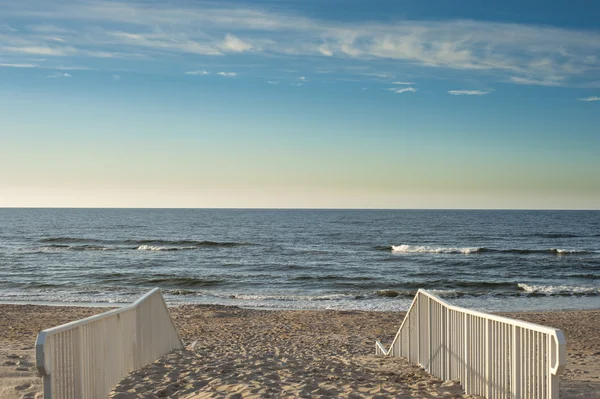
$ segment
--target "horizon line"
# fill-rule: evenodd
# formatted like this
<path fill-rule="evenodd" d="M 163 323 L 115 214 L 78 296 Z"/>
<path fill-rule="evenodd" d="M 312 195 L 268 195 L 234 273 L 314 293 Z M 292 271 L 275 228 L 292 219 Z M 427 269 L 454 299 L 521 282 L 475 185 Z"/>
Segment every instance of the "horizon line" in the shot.
<path fill-rule="evenodd" d="M 600 208 L 595 209 L 577 208 L 341 208 L 297 207 L 126 207 L 107 207 L 63 206 L 55 207 L 33 206 L 26 207 L 12 206 L 0 206 L 0 210 L 9 209 L 44 209 L 49 210 L 58 209 L 109 210 L 206 210 L 304 210 L 353 211 L 591 211 L 593 212 L 600 211 Z"/>

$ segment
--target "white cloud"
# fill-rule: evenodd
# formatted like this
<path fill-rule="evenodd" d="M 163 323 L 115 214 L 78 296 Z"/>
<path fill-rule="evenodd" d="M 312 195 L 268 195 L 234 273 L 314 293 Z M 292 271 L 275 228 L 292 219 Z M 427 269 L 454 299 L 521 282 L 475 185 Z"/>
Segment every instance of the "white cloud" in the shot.
<path fill-rule="evenodd" d="M 17 63 L 0 63 L 0 67 L 22 68 L 38 68 L 39 66 L 35 64 Z"/>
<path fill-rule="evenodd" d="M 91 69 L 89 67 L 81 66 L 59 66 L 54 68 L 57 70 L 87 70 Z"/>
<path fill-rule="evenodd" d="M 36 46 L 6 46 L 0 48 L 6 52 L 19 53 L 33 55 L 60 56 L 64 56 L 76 53 L 78 51 L 72 47 L 58 47 Z"/>
<path fill-rule="evenodd" d="M 218 72 L 217 75 L 225 77 L 233 77 L 237 76 L 237 73 L 235 72 Z"/>
<path fill-rule="evenodd" d="M 491 93 L 493 91 L 489 90 L 451 90 L 447 92 L 452 95 L 486 95 Z"/>
<path fill-rule="evenodd" d="M 231 34 L 227 33 L 224 41 L 221 46 L 223 50 L 227 51 L 236 52 L 242 52 L 250 50 L 254 47 L 251 44 L 244 41 Z"/>
<path fill-rule="evenodd" d="M 275 85 L 281 83 L 278 81 L 267 81 L 268 84 L 273 84 Z"/>
<path fill-rule="evenodd" d="M 399 94 L 407 92 L 416 92 L 417 90 L 417 89 L 412 87 L 408 87 L 406 88 L 399 89 L 395 88 L 388 88 L 387 90 L 391 91 L 397 94 Z"/>
<path fill-rule="evenodd" d="M 197 75 L 204 76 L 209 74 L 209 72 L 205 70 L 197 70 L 195 71 L 189 71 L 185 73 L 188 75 Z"/>
<path fill-rule="evenodd" d="M 300 76 L 298 79 L 298 80 L 305 81 L 307 80 L 305 76 Z"/>
<path fill-rule="evenodd" d="M 318 52 L 323 55 L 329 57 L 333 56 L 333 51 L 326 45 L 321 45 L 320 47 L 319 45 Z"/>
<path fill-rule="evenodd" d="M 385 79 L 393 78 L 394 76 L 390 74 L 386 73 L 363 73 L 363 75 L 368 76 L 373 76 L 378 78 Z"/>
<path fill-rule="evenodd" d="M 394 81 L 396 82 L 392 82 L 392 84 L 397 85 L 411 85 L 416 84 L 412 82 L 408 82 Z"/>
<path fill-rule="evenodd" d="M 596 96 L 589 96 L 591 97 L 581 98 L 578 100 L 586 102 L 591 102 L 600 101 L 600 97 Z"/>
<path fill-rule="evenodd" d="M 54 73 L 56 74 L 52 74 L 45 77 L 48 78 L 63 78 L 61 77 L 69 78 L 73 76 L 68 73 Z"/>
<path fill-rule="evenodd" d="M 527 85 L 550 86 L 559 86 L 563 85 L 564 77 L 553 77 L 542 79 L 538 79 L 521 77 L 511 76 L 509 80 L 513 83 Z"/>
<path fill-rule="evenodd" d="M 399 62 L 400 68 L 432 67 L 459 70 L 517 84 L 553 86 L 580 86 L 600 78 L 600 32 L 501 22 L 456 20 L 436 21 L 405 20 L 390 22 L 381 21 L 349 22 L 309 18 L 301 15 L 220 2 L 184 2 L 172 4 L 90 0 L 83 2 L 68 0 L 58 3 L 33 0 L 34 6 L 20 2 L 2 12 L 5 18 L 36 20 L 37 25 L 2 31 L 0 52 L 54 56 L 80 56 L 114 58 L 144 57 L 147 61 L 166 59 L 173 54 L 193 54 L 205 56 L 219 56 L 250 51 L 268 56 L 281 55 L 288 57 L 311 56 L 315 63 L 321 58 L 339 58 L 347 65 L 369 65 L 371 71 L 386 67 L 390 60 Z M 372 74 L 385 79 L 394 78 L 389 74 Z M 51 39 L 65 40 L 71 47 Z M 115 32 L 115 26 L 120 26 L 123 31 Z"/>
<path fill-rule="evenodd" d="M 120 80 L 121 78 L 121 76 L 119 75 L 112 75 L 113 80 Z"/>

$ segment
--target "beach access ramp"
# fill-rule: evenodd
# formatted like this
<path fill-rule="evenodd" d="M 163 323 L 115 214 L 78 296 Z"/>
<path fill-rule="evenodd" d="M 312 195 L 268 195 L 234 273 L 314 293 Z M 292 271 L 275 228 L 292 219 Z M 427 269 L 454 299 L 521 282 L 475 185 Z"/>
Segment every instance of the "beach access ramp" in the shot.
<path fill-rule="evenodd" d="M 380 342 L 376 341 L 376 354 L 406 358 L 411 363 L 419 365 L 431 374 L 443 380 L 459 380 L 466 394 L 480 395 L 489 398 L 534 399 L 558 399 L 558 381 L 566 366 L 566 342 L 561 330 L 454 306 L 425 290 L 419 289 L 389 349 L 385 349 Z"/>
<path fill-rule="evenodd" d="M 130 305 L 42 331 L 38 335 L 36 342 L 36 367 L 43 380 L 45 399 L 87 399 L 106 398 L 115 385 L 129 373 L 146 365 L 175 349 L 180 349 L 184 346 L 159 289 L 155 288 Z"/>

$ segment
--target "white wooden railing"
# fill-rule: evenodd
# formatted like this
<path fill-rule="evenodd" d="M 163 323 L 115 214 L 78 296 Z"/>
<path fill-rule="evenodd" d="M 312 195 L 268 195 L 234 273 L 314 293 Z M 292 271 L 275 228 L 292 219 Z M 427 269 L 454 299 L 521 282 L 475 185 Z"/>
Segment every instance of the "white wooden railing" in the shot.
<path fill-rule="evenodd" d="M 467 394 L 481 395 L 490 398 L 509 398 L 513 399 L 528 398 L 558 398 L 558 377 L 563 373 L 566 363 L 566 344 L 564 336 L 560 330 L 535 324 L 453 306 L 425 290 L 419 290 L 414 299 L 390 348 L 386 350 L 380 342 L 376 342 L 376 354 L 403 357 L 443 380 L 459 380 Z"/>
<path fill-rule="evenodd" d="M 183 344 L 161 294 L 159 288 L 154 288 L 131 305 L 39 332 L 36 343 L 36 367 L 43 378 L 45 399 L 93 399 L 106 398 L 115 385 L 124 378 L 126 374 L 150 363 L 174 349 L 182 348 Z"/>

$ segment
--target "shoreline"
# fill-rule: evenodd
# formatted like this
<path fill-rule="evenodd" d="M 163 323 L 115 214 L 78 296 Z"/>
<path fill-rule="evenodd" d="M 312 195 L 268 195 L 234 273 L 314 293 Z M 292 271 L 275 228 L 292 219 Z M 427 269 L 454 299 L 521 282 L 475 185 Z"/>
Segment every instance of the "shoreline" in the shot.
<path fill-rule="evenodd" d="M 196 392 L 212 398 L 241 394 L 237 397 L 309 397 L 394 397 L 399 394 L 408 397 L 465 397 L 455 383 L 443 383 L 401 359 L 375 357 L 374 341 L 379 338 L 387 348 L 400 325 L 405 313 L 355 310 L 302 310 L 250 309 L 225 305 L 180 305 L 168 307 L 188 350 L 171 354 L 148 366 L 131 374 L 117 386 L 114 397 L 134 398 L 167 396 L 193 398 Z M 34 345 L 37 331 L 106 311 L 111 307 L 57 306 L 22 304 L 0 304 L 0 398 L 34 398 L 41 390 L 41 380 L 35 373 Z M 567 339 L 567 367 L 561 379 L 561 398 L 600 398 L 600 309 L 591 309 L 566 311 L 493 312 L 496 314 L 561 329 Z"/>
<path fill-rule="evenodd" d="M 255 306 L 242 304 L 238 305 L 233 304 L 185 302 L 177 303 L 172 303 L 166 297 L 165 300 L 169 309 L 185 306 L 202 307 L 206 307 L 221 306 L 219 307 L 253 310 L 278 311 L 340 311 L 386 313 L 403 313 L 407 311 L 412 301 L 412 297 L 405 308 L 393 309 L 367 308 L 316 307 L 295 307 Z M 18 306 L 37 306 L 60 307 L 93 308 L 103 309 L 123 307 L 132 304 L 135 300 L 127 302 L 75 302 L 39 301 L 0 301 L 0 307 L 5 305 Z M 595 304 L 591 306 L 569 307 L 550 309 L 519 309 L 513 310 L 508 313 L 528 313 L 561 312 L 600 311 L 600 304 Z M 454 298 L 441 298 L 453 305 L 490 314 L 498 314 L 505 313 L 501 310 L 487 309 L 484 307 L 478 307 L 468 306 L 459 302 Z M 576 295 L 568 298 L 578 298 Z"/>

